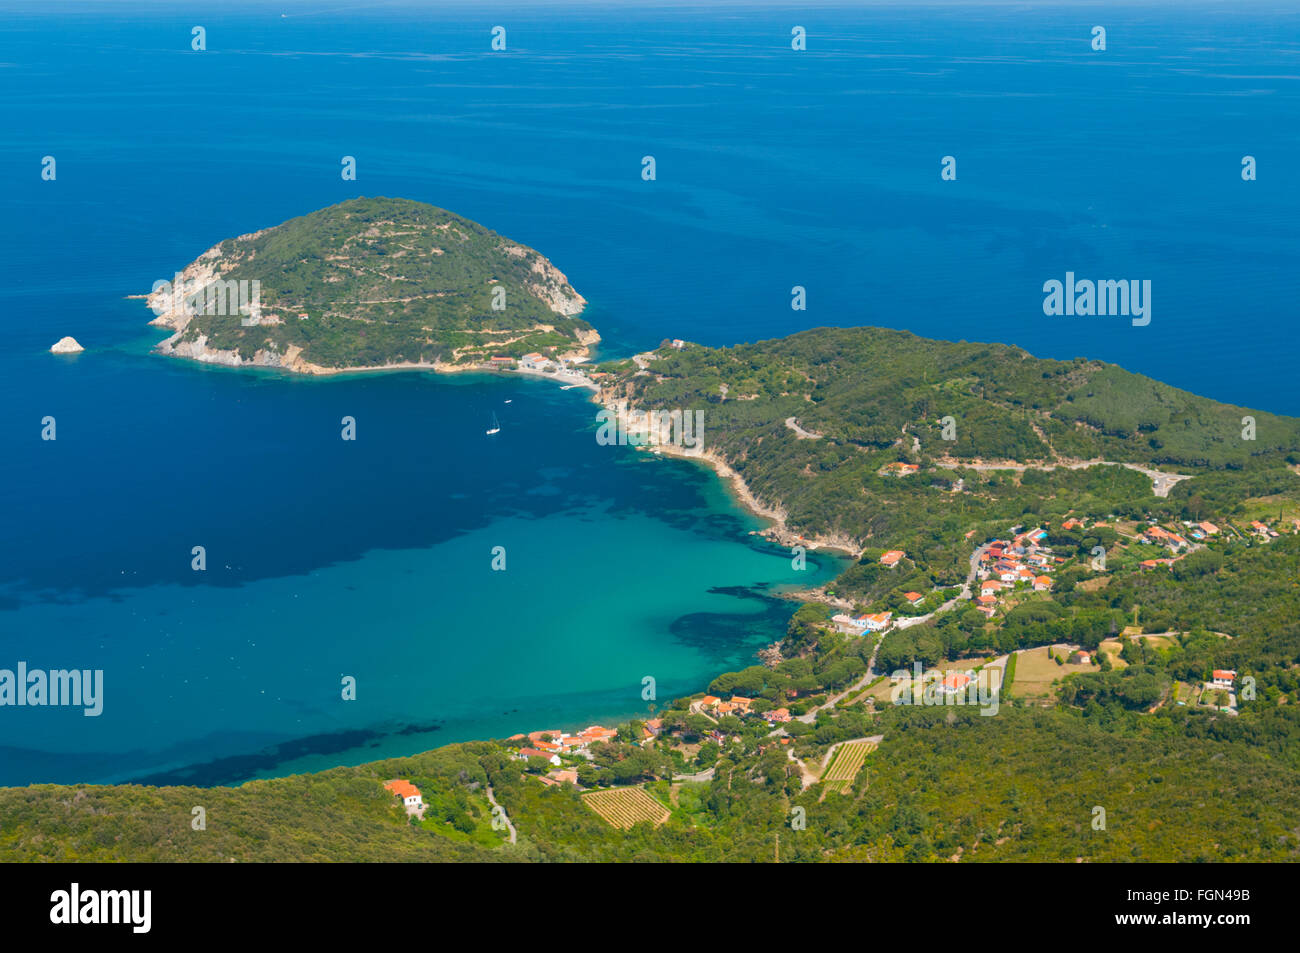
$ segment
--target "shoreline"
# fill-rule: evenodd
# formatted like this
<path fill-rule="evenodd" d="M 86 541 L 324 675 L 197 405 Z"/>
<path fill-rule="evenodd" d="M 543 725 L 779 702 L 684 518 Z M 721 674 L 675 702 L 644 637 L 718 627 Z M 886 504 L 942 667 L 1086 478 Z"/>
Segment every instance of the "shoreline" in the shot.
<path fill-rule="evenodd" d="M 864 550 L 855 541 L 840 537 L 815 536 L 806 538 L 788 527 L 788 514 L 783 508 L 766 504 L 757 497 L 744 479 L 717 450 L 690 451 L 673 445 L 661 445 L 656 447 L 640 446 L 634 448 L 640 451 L 658 451 L 659 455 L 696 462 L 712 470 L 721 482 L 725 490 L 750 513 L 768 521 L 770 525 L 756 534 L 787 548 L 802 545 L 810 551 L 827 550 L 858 559 Z"/>
<path fill-rule="evenodd" d="M 770 525 L 757 533 L 777 544 L 791 548 L 801 544 L 809 550 L 824 549 L 844 554 L 855 559 L 861 558 L 864 548 L 859 541 L 845 537 L 818 535 L 806 537 L 795 532 L 788 525 L 788 512 L 779 504 L 769 504 L 759 499 L 741 475 L 724 455 L 715 449 L 689 449 L 669 443 L 651 445 L 634 445 L 635 450 L 696 462 L 712 470 L 722 483 L 725 490 L 750 513 L 768 521 Z M 601 387 L 590 399 L 612 413 L 619 414 L 619 401 Z M 624 411 L 645 411 L 625 404 Z"/>
<path fill-rule="evenodd" d="M 282 360 L 243 360 L 229 351 L 207 351 L 204 339 L 199 338 L 197 354 L 192 346 L 184 352 L 168 345 L 182 333 L 163 315 L 148 324 L 173 330 L 172 335 L 155 345 L 152 351 L 165 357 L 239 369 L 249 368 L 280 371 L 304 377 L 331 377 L 349 374 L 420 371 L 438 374 L 481 373 L 487 375 L 508 374 L 553 381 L 564 390 L 582 388 L 590 391 L 589 401 L 617 414 L 617 404 L 602 386 L 581 373 L 549 373 L 528 368 L 456 364 L 441 362 L 399 362 L 386 365 L 327 367 L 300 360 L 298 349 L 292 346 Z M 787 549 L 801 544 L 809 550 L 829 550 L 859 560 L 864 550 L 859 541 L 844 537 L 817 535 L 806 537 L 795 532 L 788 525 L 788 514 L 780 504 L 771 505 L 761 501 L 724 455 L 714 449 L 690 450 L 670 444 L 634 446 L 635 450 L 699 463 L 713 471 L 727 493 L 745 510 L 770 524 L 755 533 Z M 599 333 L 593 328 L 580 344 L 582 357 L 588 355 L 590 346 L 601 341 Z M 130 296 L 147 300 L 150 296 Z"/>
<path fill-rule="evenodd" d="M 151 353 L 201 364 L 274 371 L 307 378 L 334 377 L 351 374 L 420 371 L 437 374 L 480 373 L 486 375 L 507 374 L 549 380 L 565 389 L 587 389 L 589 402 L 618 414 L 614 396 L 581 372 L 558 373 L 528 368 L 435 362 L 409 361 L 377 366 L 326 367 L 299 360 L 299 348 L 291 347 L 286 354 L 260 359 L 266 352 L 258 351 L 253 360 L 244 360 L 232 351 L 209 351 L 203 338 L 187 344 L 183 350 L 170 345 L 183 333 L 163 315 L 148 323 L 172 331 L 171 335 L 153 346 Z M 788 512 L 779 504 L 764 503 L 721 452 L 705 447 L 695 451 L 674 445 L 633 445 L 633 450 L 695 462 L 711 470 L 727 496 L 744 511 L 768 523 L 764 528 L 749 533 L 791 550 L 800 544 L 813 551 L 821 550 L 855 559 L 860 558 L 863 549 L 855 540 L 818 536 L 806 538 L 788 527 Z M 835 606 L 843 602 L 822 592 L 821 588 L 790 588 L 771 594 L 788 602 L 813 601 Z M 592 328 L 574 353 L 586 358 L 592 345 L 600 341 L 600 334 Z M 754 655 L 762 662 L 779 646 L 779 642 L 762 648 Z M 434 748 L 457 743 L 449 741 Z M 132 296 L 147 300 L 150 296 Z"/>

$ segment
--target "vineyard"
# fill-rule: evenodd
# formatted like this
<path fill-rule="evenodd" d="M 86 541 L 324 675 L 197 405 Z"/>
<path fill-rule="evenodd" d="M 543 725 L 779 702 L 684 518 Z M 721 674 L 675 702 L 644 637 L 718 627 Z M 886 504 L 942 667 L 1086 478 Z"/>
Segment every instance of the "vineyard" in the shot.
<path fill-rule="evenodd" d="M 857 774 L 863 765 L 866 755 L 877 746 L 875 742 L 864 741 L 846 743 L 840 747 L 834 759 L 822 779 L 824 792 L 835 791 L 842 794 L 849 791 Z"/>
<path fill-rule="evenodd" d="M 589 792 L 582 795 L 584 802 L 604 820 L 612 826 L 628 829 L 637 823 L 648 821 L 657 827 L 669 818 L 670 812 L 641 787 L 630 787 Z"/>

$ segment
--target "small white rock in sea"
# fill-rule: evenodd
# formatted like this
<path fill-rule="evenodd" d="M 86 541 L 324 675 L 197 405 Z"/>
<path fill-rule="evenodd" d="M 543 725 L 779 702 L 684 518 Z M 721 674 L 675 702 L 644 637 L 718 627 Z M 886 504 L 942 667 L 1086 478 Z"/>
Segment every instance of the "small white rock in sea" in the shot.
<path fill-rule="evenodd" d="M 71 336 L 65 336 L 49 349 L 51 353 L 60 354 L 78 353 L 85 349 Z"/>

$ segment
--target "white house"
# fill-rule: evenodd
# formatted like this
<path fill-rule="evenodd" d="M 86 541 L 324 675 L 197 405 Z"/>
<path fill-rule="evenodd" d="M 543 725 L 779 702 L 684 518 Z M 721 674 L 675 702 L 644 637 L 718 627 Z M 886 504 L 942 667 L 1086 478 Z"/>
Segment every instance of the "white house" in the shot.
<path fill-rule="evenodd" d="M 394 779 L 385 782 L 384 787 L 400 799 L 408 815 L 422 814 L 425 806 L 418 788 L 410 782 L 402 779 Z"/>

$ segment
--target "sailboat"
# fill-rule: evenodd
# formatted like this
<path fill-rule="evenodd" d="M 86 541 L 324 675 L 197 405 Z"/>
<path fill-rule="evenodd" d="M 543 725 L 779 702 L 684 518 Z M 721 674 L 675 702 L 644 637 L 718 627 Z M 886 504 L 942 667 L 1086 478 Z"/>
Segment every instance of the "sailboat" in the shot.
<path fill-rule="evenodd" d="M 486 431 L 486 435 L 492 435 L 500 432 L 499 422 L 494 411 L 493 416 L 493 424 L 492 428 Z"/>

